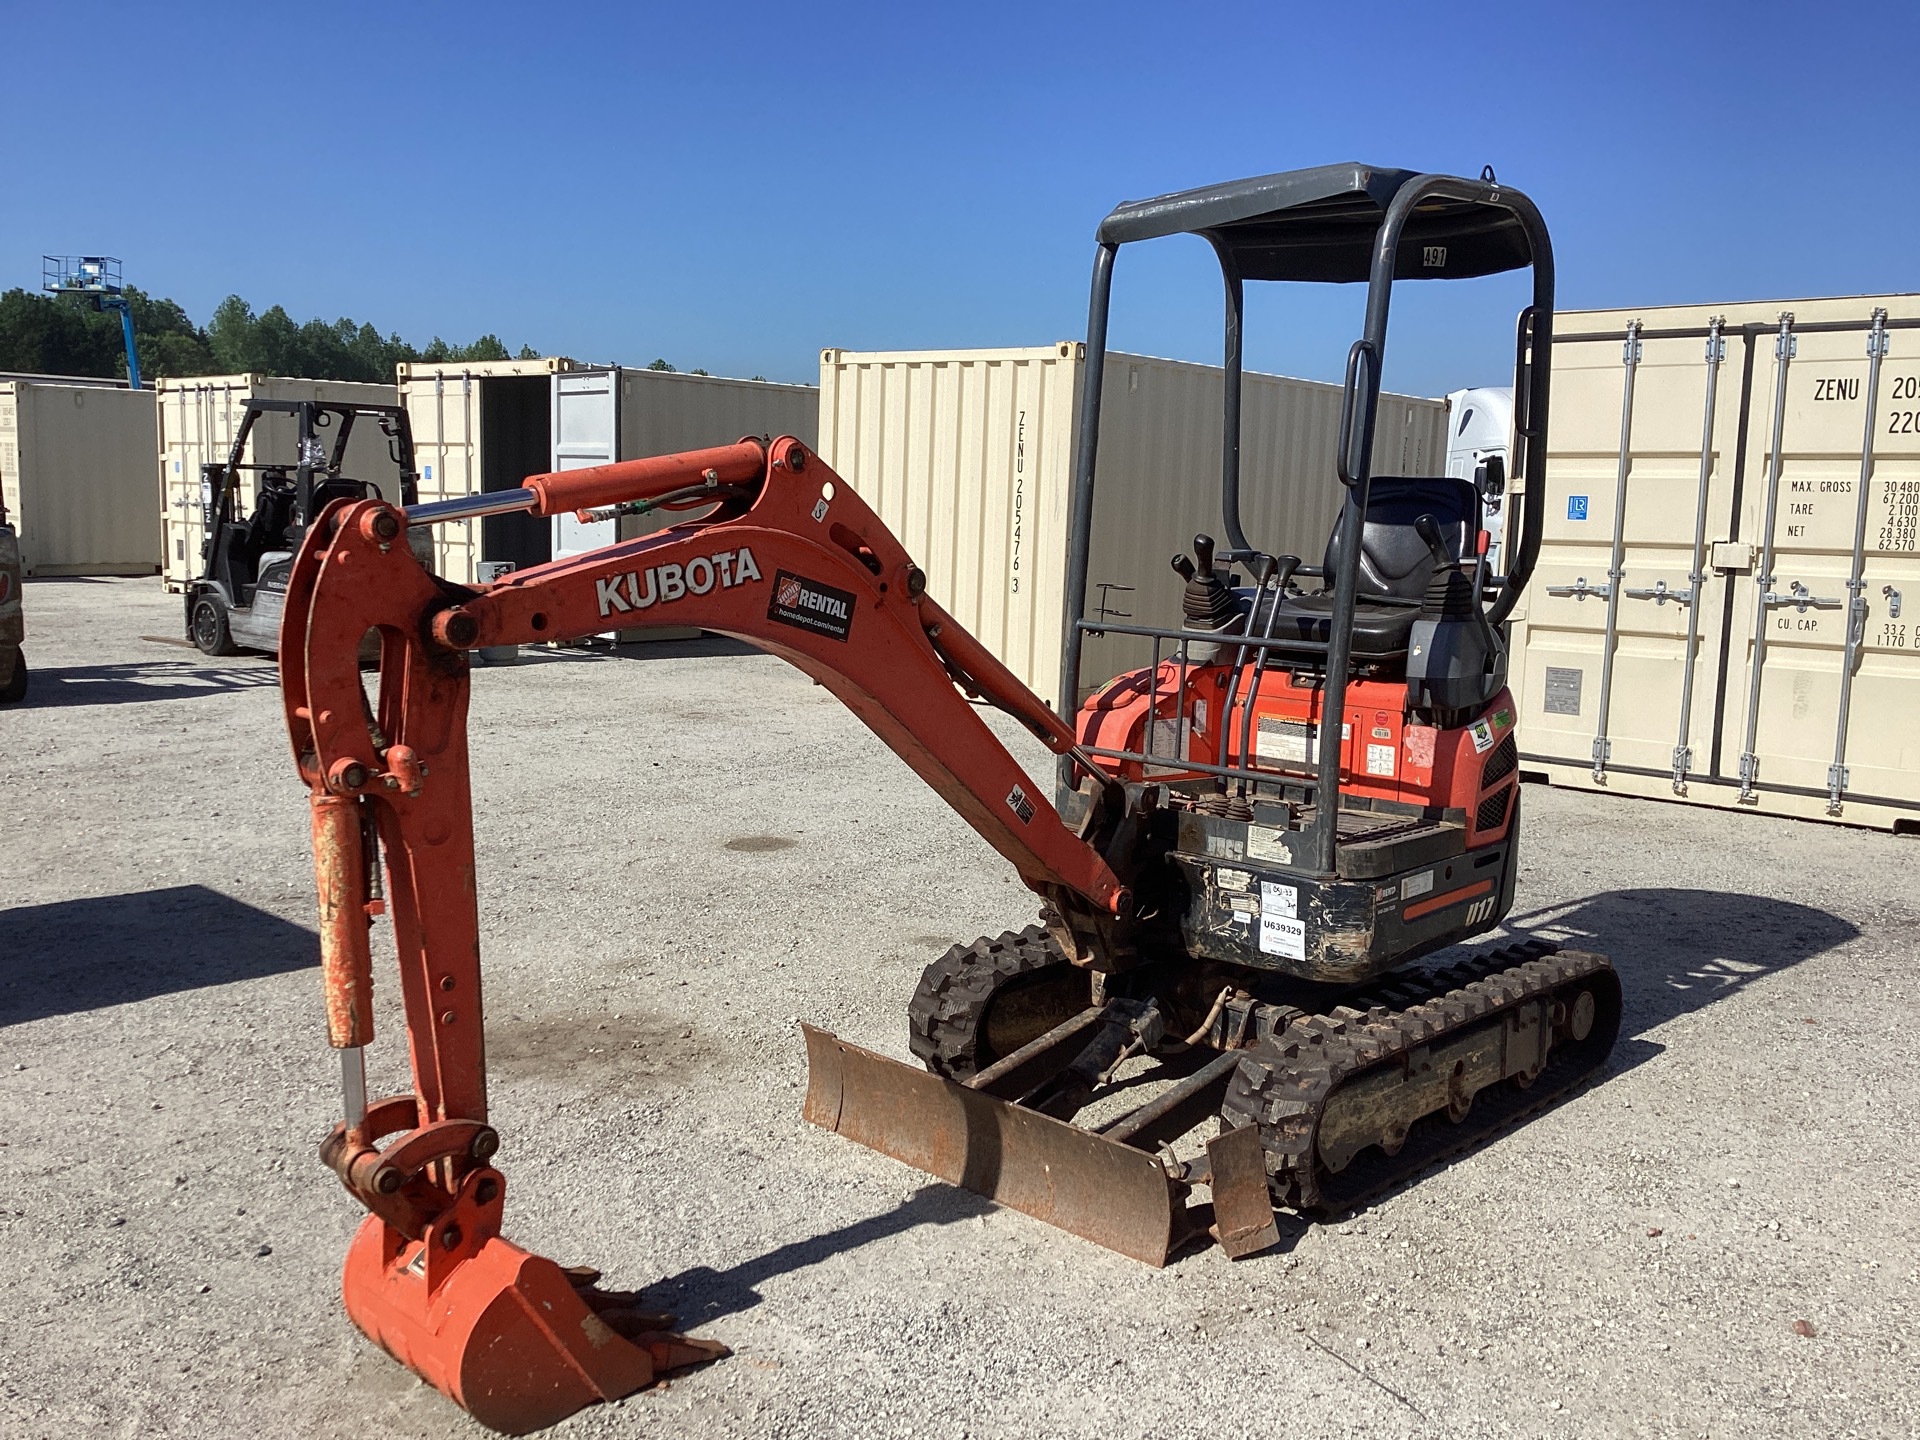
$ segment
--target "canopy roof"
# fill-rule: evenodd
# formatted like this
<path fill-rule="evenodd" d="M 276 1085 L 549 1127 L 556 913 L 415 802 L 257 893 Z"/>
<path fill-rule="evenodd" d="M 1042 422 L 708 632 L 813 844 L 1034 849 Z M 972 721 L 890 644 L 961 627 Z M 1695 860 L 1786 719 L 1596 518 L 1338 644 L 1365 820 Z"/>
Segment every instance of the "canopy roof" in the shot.
<path fill-rule="evenodd" d="M 1279 173 L 1124 203 L 1102 220 L 1098 233 L 1099 242 L 1117 244 L 1185 233 L 1204 235 L 1233 256 L 1244 279 L 1356 283 L 1368 279 L 1378 230 L 1393 196 L 1419 172 L 1367 166 L 1354 162 Z M 1466 278 L 1526 267 L 1533 257 L 1520 218 L 1502 204 L 1434 197 L 1420 203 L 1405 227 L 1396 264 L 1395 279 Z"/>

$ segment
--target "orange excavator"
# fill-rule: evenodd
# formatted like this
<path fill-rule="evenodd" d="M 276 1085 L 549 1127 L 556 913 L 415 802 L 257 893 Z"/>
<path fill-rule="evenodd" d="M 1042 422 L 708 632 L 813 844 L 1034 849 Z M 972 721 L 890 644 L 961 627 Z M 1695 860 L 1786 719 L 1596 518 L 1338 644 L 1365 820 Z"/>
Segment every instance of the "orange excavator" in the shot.
<path fill-rule="evenodd" d="M 1530 942 L 1418 961 L 1497 925 L 1513 903 L 1521 805 L 1503 623 L 1526 585 L 1539 543 L 1553 287 L 1549 237 L 1531 201 L 1497 182 L 1341 164 L 1123 204 L 1100 227 L 1073 511 L 1060 715 L 1051 710 L 931 598 L 925 574 L 851 487 L 801 442 L 785 437 L 530 478 L 516 490 L 401 508 L 373 498 L 335 502 L 310 530 L 290 576 L 280 654 L 287 724 L 311 807 L 329 1039 L 342 1056 L 345 1115 L 321 1155 L 368 1214 L 346 1260 L 345 1304 L 362 1331 L 490 1427 L 521 1434 L 726 1352 L 502 1237 L 506 1186 L 487 1109 L 475 857 L 466 734 L 471 651 L 597 633 L 648 615 L 740 638 L 795 665 L 834 693 L 1007 860 L 1042 903 L 1040 924 L 954 949 L 930 966 L 907 1011 L 917 1069 L 808 1028 L 807 1120 L 1153 1265 L 1210 1236 L 1236 1258 L 1276 1243 L 1275 1205 L 1338 1212 L 1566 1092 L 1602 1065 L 1618 1030 L 1621 990 L 1606 959 Z M 1110 277 L 1121 244 L 1185 232 L 1210 240 L 1227 284 L 1224 534 L 1174 558 L 1183 622 L 1158 628 L 1084 617 Z M 1509 574 L 1490 574 L 1480 503 L 1505 480 L 1372 475 L 1370 457 L 1393 282 L 1481 275 L 1531 265 L 1535 295 L 1517 323 L 1515 468 L 1525 482 Z M 1238 408 L 1243 284 L 1264 278 L 1367 283 L 1366 329 L 1349 354 L 1337 468 L 1344 508 L 1319 561 L 1255 549 L 1239 522 Z M 416 560 L 409 529 L 509 509 L 540 515 L 645 513 L 674 522 L 654 533 L 467 588 L 437 578 Z M 370 926 L 381 915 L 394 932 L 412 1071 L 410 1092 L 369 1101 L 363 1052 L 373 1038 Z M 1150 663 L 1083 692 L 1080 645 L 1096 631 L 1136 636 Z M 1014 716 L 1058 758 L 1052 798 L 983 722 L 981 704 Z M 359 655 L 370 630 L 379 637 L 377 699 L 363 689 Z"/>

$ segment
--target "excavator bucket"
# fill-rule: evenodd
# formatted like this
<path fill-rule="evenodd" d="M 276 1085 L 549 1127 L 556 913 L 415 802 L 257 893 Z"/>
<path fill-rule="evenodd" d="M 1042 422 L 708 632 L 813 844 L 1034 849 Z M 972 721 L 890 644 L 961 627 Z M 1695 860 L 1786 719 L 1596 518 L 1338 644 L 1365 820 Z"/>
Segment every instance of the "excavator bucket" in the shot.
<path fill-rule="evenodd" d="M 456 1226 L 440 1228 L 419 1242 L 408 1242 L 377 1216 L 364 1221 L 349 1251 L 342 1288 L 349 1316 L 369 1338 L 488 1427 L 513 1436 L 547 1428 L 591 1403 L 614 1400 L 650 1386 L 666 1372 L 726 1356 L 726 1346 L 667 1333 L 673 1316 L 644 1316 L 613 1308 L 591 1287 L 592 1272 L 569 1272 L 494 1235 L 467 1250 Z M 454 1252 L 444 1260 L 436 1249 Z"/>
<path fill-rule="evenodd" d="M 1198 1230 L 1185 1202 L 1188 1185 L 1170 1175 L 1157 1154 L 1063 1122 L 970 1085 L 953 1082 L 875 1053 L 803 1024 L 810 1066 L 804 1119 L 935 1176 L 1150 1265 L 1160 1266 Z"/>

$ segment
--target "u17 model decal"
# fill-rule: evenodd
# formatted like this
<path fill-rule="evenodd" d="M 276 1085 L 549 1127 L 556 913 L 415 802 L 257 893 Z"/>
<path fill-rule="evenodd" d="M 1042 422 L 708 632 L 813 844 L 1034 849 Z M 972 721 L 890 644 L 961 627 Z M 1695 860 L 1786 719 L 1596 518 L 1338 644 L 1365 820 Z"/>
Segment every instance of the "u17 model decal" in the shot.
<path fill-rule="evenodd" d="M 671 563 L 596 580 L 596 596 L 601 617 L 650 608 L 655 604 L 676 602 L 688 594 L 703 595 L 717 588 L 723 589 L 763 579 L 749 547 L 721 552 L 708 557 L 697 557 L 683 564 Z"/>

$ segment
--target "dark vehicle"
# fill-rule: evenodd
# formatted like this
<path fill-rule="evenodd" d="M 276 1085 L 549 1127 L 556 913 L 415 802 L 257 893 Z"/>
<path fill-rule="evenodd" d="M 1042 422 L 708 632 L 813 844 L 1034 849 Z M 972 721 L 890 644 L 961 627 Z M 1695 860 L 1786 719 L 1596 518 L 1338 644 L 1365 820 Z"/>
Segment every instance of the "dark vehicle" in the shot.
<path fill-rule="evenodd" d="M 277 653 L 288 575 L 309 523 L 332 500 L 388 497 L 408 506 L 417 500 L 417 478 L 409 418 L 399 406 L 255 399 L 249 402 L 226 461 L 206 464 L 201 475 L 205 530 L 201 576 L 188 586 L 185 597 L 186 634 L 199 649 L 210 656 L 229 656 L 246 649 Z M 393 472 L 383 477 L 352 477 L 341 473 L 355 429 L 372 425 L 385 437 Z M 265 431 L 255 432 L 262 415 L 290 415 L 296 423 L 293 454 L 261 459 L 270 449 Z M 410 536 L 423 565 L 431 565 L 431 535 L 422 528 Z M 250 511 L 243 512 L 243 484 L 249 473 L 256 476 Z M 247 461 L 249 440 L 253 440 L 256 459 Z"/>

